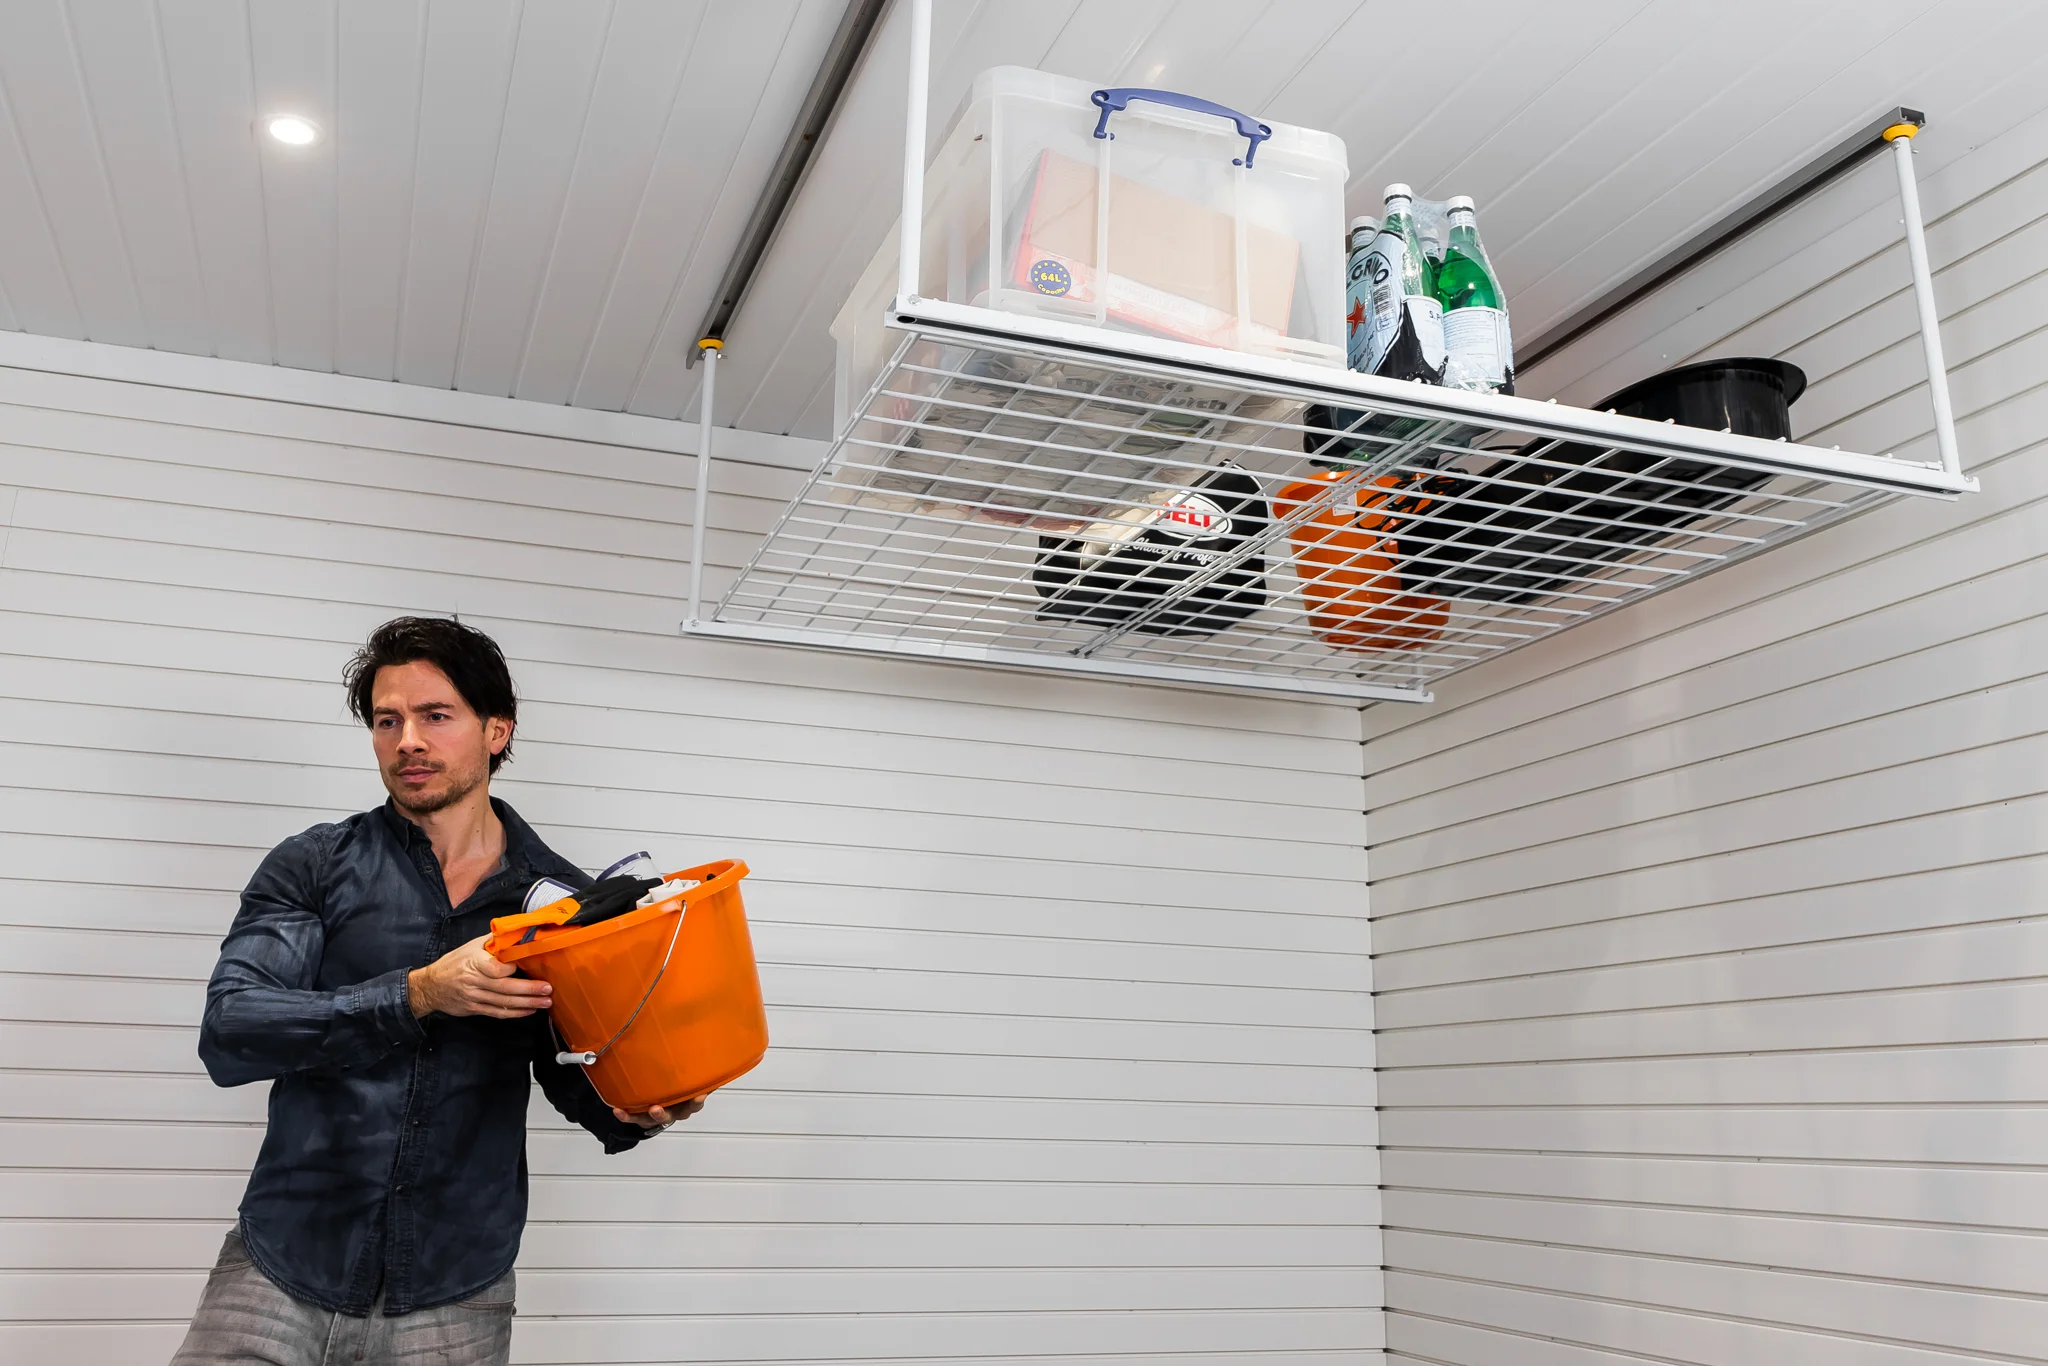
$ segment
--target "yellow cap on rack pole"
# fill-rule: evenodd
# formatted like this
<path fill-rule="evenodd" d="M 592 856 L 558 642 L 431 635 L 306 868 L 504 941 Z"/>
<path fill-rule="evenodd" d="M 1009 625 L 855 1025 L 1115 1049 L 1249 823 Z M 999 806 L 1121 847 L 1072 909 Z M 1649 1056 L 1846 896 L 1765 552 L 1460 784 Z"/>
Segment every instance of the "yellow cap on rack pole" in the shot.
<path fill-rule="evenodd" d="M 1910 122 L 1901 122 L 1890 126 L 1884 130 L 1881 136 L 1885 141 L 1889 142 L 1902 138 L 1910 139 L 1916 135 L 1921 125 Z"/>
<path fill-rule="evenodd" d="M 707 337 L 699 340 L 697 346 L 700 351 L 718 350 L 722 352 L 723 346 L 722 340 L 715 338 Z"/>

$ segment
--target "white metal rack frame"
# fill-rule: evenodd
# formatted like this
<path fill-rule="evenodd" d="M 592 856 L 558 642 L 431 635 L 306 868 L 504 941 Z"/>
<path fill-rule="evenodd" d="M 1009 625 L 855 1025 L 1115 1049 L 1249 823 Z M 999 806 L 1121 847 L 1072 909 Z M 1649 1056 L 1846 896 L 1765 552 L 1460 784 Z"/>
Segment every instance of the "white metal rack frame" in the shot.
<path fill-rule="evenodd" d="M 914 0 L 912 85 L 899 294 L 888 321 L 901 339 L 844 430 L 708 618 L 699 615 L 715 348 L 708 359 L 688 632 L 754 641 L 1345 699 L 1426 701 L 1431 680 L 1758 553 L 1826 523 L 1905 494 L 1952 498 L 1977 486 L 1959 470 L 1905 128 L 1894 143 L 1942 461 L 1920 464 L 1395 381 L 916 298 L 929 0 Z"/>

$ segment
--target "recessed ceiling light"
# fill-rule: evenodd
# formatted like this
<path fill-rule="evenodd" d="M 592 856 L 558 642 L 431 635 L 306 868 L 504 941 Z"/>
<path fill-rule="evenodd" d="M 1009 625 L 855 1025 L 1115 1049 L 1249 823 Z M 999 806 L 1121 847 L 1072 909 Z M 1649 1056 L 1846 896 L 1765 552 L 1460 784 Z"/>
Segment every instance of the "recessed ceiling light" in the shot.
<path fill-rule="evenodd" d="M 309 145 L 319 138 L 319 128 L 308 120 L 295 116 L 286 115 L 271 119 L 267 125 L 267 131 L 277 141 L 294 146 Z"/>

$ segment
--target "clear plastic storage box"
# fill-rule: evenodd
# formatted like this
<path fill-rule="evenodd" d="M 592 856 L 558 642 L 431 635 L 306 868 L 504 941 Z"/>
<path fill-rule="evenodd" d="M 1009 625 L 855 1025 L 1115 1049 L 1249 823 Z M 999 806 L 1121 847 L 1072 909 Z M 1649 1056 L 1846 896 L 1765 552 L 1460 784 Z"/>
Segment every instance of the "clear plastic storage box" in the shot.
<path fill-rule="evenodd" d="M 1000 67 L 980 73 L 926 176 L 919 296 L 1331 366 L 1344 365 L 1344 144 L 1333 134 L 1260 120 L 1196 98 L 1167 91 L 1104 88 L 1026 68 Z M 894 233 L 865 272 L 831 329 L 838 344 L 837 425 L 841 430 L 887 360 L 892 344 L 882 320 L 896 292 L 898 251 Z"/>

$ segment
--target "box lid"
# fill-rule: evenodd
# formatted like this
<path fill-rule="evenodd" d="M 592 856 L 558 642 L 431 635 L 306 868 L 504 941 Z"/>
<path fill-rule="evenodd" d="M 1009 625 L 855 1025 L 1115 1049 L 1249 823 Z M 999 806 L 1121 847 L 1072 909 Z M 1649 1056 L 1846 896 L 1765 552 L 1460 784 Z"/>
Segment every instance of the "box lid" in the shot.
<path fill-rule="evenodd" d="M 1118 88 L 1019 66 L 999 66 L 980 71 L 948 128 L 949 132 L 973 107 L 1001 98 L 1026 98 L 1070 106 L 1092 119 L 1100 113 L 1092 98 L 1096 91 Z M 1276 121 L 1251 111 L 1242 111 L 1273 130 L 1260 146 L 1289 155 L 1327 160 L 1342 168 L 1348 164 L 1345 143 L 1335 134 Z M 1113 116 L 1118 120 L 1136 118 L 1204 132 L 1219 131 L 1218 117 L 1146 100 L 1137 100 Z"/>

